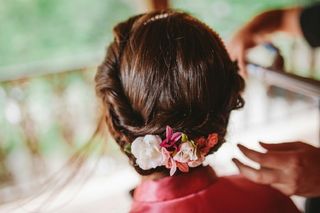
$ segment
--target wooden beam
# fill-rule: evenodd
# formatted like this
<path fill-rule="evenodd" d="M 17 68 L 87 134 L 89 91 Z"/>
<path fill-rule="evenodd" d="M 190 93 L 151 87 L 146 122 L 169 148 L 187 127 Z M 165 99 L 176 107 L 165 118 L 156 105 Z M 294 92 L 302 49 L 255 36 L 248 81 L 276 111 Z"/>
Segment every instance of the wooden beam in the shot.
<path fill-rule="evenodd" d="M 170 7 L 169 4 L 169 0 L 145 0 L 146 3 L 149 11 L 154 10 L 164 10 L 169 8 Z"/>

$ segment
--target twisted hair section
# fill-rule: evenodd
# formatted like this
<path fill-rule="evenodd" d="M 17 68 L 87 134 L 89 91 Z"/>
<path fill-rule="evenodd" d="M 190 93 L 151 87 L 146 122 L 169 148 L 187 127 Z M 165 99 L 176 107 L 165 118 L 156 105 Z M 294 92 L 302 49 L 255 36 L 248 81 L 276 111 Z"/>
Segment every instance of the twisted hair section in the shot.
<path fill-rule="evenodd" d="M 106 111 L 106 120 L 109 130 L 121 147 L 121 149 L 127 141 L 126 135 L 129 133 L 126 127 L 132 126 L 131 127 L 137 126 L 141 120 L 138 114 L 133 111 L 128 99 L 124 93 L 120 73 L 121 66 L 120 62 L 122 53 L 125 46 L 133 23 L 140 16 L 137 16 L 130 19 L 125 23 L 121 23 L 114 28 L 114 33 L 115 39 L 109 46 L 103 62 L 99 67 L 95 78 L 96 84 L 96 93 L 101 99 Z"/>

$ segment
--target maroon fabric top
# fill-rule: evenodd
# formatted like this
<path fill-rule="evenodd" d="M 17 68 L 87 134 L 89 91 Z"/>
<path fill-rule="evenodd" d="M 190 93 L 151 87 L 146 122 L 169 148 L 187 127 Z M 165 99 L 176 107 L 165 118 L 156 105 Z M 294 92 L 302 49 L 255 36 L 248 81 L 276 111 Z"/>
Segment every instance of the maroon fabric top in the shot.
<path fill-rule="evenodd" d="M 204 213 L 208 212 L 213 213 L 217 212 L 226 213 L 242 212 L 251 213 L 294 213 L 299 212 L 293 202 L 287 197 L 278 191 L 268 186 L 264 185 L 256 184 L 240 176 L 235 176 L 217 177 L 215 173 L 211 167 L 207 166 L 192 171 L 192 172 L 170 177 L 166 177 L 155 181 L 151 180 L 145 181 L 138 186 L 134 192 L 132 207 L 130 212 L 134 213 L 141 212 L 149 212 L 156 213 L 160 212 L 173 213 L 178 213 L 199 212 Z"/>

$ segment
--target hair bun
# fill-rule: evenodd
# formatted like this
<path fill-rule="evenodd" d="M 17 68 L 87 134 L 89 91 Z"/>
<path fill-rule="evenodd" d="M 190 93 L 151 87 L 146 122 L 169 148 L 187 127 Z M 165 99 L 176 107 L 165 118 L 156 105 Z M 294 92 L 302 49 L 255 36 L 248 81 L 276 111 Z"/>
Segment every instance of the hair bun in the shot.
<path fill-rule="evenodd" d="M 158 135 L 165 135 L 165 125 L 172 126 L 175 131 L 183 132 L 192 138 L 207 135 L 213 132 L 219 135 L 217 145 L 210 148 L 208 154 L 218 149 L 223 143 L 231 110 L 242 107 L 244 103 L 240 93 L 244 88 L 244 82 L 230 58 L 220 37 L 206 25 L 185 13 L 169 11 L 156 11 L 132 17 L 126 21 L 118 24 L 114 29 L 114 40 L 109 46 L 103 62 L 99 67 L 95 78 L 96 86 L 96 91 L 106 109 L 106 119 L 109 130 L 122 150 L 137 137 L 149 134 Z M 132 164 L 140 174 L 149 174 L 155 171 L 166 171 L 159 167 L 155 169 L 143 170 L 136 165 L 134 156 L 126 152 Z M 168 16 L 162 15 L 170 12 Z"/>

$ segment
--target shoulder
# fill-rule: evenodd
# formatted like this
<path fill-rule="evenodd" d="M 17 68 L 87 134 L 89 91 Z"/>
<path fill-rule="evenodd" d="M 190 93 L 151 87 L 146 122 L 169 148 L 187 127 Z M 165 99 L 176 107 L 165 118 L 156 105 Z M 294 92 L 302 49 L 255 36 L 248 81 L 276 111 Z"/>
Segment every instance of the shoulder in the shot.
<path fill-rule="evenodd" d="M 228 190 L 232 190 L 234 194 L 244 194 L 248 196 L 254 196 L 254 198 L 264 200 L 264 201 L 269 200 L 281 199 L 282 200 L 289 201 L 290 199 L 286 196 L 277 190 L 267 185 L 259 184 L 253 182 L 240 175 L 236 175 L 234 176 L 229 176 L 223 177 L 219 180 L 224 187 Z"/>
<path fill-rule="evenodd" d="M 237 200 L 239 203 L 239 205 L 244 205 L 259 206 L 262 208 L 266 208 L 273 212 L 299 212 L 295 205 L 290 198 L 283 194 L 279 191 L 267 185 L 257 184 L 249 180 L 244 177 L 239 175 L 234 175 L 236 176 L 231 176 L 221 177 L 218 182 L 218 187 L 220 184 L 222 190 L 229 194 L 233 197 L 233 200 Z M 275 209 L 275 211 L 272 210 Z"/>

